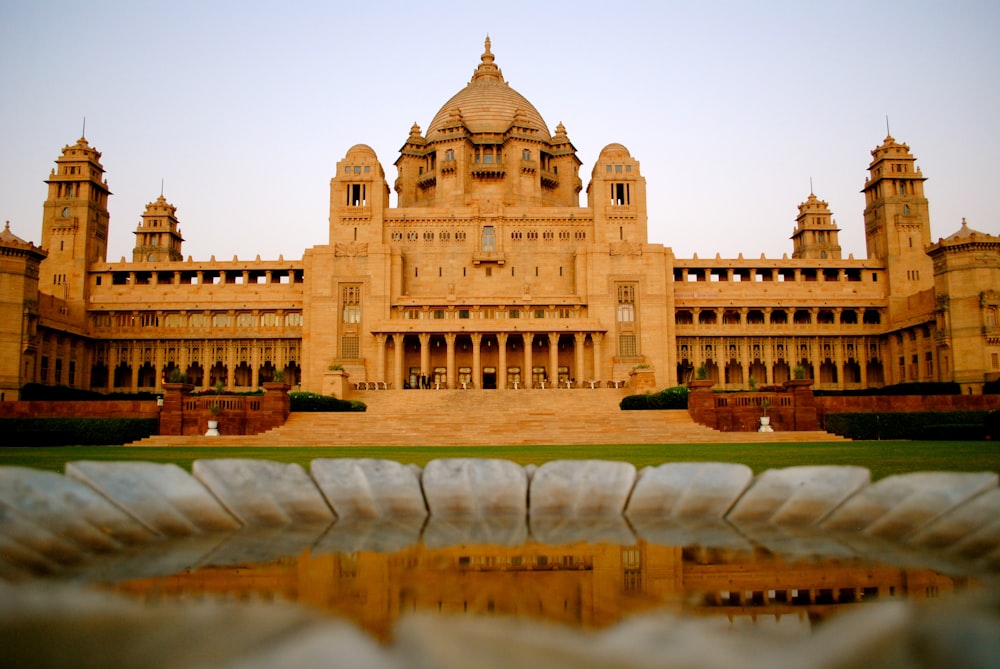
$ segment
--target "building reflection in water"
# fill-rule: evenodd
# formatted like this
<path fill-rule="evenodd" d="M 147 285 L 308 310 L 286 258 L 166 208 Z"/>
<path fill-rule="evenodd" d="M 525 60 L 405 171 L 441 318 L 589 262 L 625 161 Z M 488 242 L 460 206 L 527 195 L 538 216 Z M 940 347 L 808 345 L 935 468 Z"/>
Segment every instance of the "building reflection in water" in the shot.
<path fill-rule="evenodd" d="M 225 596 L 247 599 L 284 599 L 315 607 L 351 619 L 378 639 L 387 640 L 397 618 L 413 611 L 539 618 L 587 629 L 603 629 L 630 615 L 656 609 L 684 615 L 724 615 L 732 621 L 792 618 L 806 628 L 846 607 L 887 598 L 927 598 L 947 595 L 975 585 L 969 577 L 944 575 L 933 570 L 890 567 L 856 559 L 786 560 L 765 551 L 661 546 L 640 541 L 630 546 L 582 543 L 556 546 L 529 543 L 521 546 L 459 545 L 436 549 L 419 544 L 394 552 L 315 553 L 311 551 L 266 563 L 203 567 L 168 576 L 124 581 L 109 587 L 143 598 Z"/>

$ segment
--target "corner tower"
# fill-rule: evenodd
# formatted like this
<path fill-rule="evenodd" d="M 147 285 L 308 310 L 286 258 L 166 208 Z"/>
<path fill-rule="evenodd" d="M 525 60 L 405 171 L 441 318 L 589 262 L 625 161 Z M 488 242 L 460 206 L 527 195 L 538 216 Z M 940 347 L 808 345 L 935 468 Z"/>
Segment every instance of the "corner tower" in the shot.
<path fill-rule="evenodd" d="M 87 291 L 86 273 L 89 266 L 106 260 L 109 217 L 107 206 L 110 193 L 101 162 L 101 153 L 91 147 L 85 138 L 81 137 L 74 146 L 65 146 L 46 182 L 48 186 L 48 195 L 43 207 L 43 224 L 41 245 L 49 254 L 41 264 L 39 290 L 65 300 L 70 308 L 70 315 L 82 317 Z"/>
<path fill-rule="evenodd" d="M 915 159 L 907 145 L 898 143 L 892 136 L 887 136 L 882 144 L 871 152 L 873 159 L 869 167 L 869 176 L 863 188 L 866 205 L 864 212 L 868 258 L 885 261 L 889 283 L 888 294 L 893 297 L 903 297 L 934 288 L 933 265 L 925 250 L 931 243 L 928 202 L 924 195 L 923 183 L 926 179 L 915 165 Z"/>

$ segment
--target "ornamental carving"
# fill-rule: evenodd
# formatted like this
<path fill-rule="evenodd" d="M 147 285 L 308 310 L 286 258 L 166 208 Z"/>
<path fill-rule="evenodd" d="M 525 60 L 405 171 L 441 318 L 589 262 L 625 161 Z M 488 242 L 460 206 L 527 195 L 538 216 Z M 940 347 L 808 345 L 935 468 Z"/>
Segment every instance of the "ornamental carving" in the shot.
<path fill-rule="evenodd" d="M 980 307 L 991 306 L 996 306 L 1000 305 L 1000 291 L 994 290 L 991 289 L 980 293 Z"/>
<path fill-rule="evenodd" d="M 368 257 L 368 244 L 366 243 L 348 242 L 350 243 L 337 243 L 335 246 L 335 257 Z"/>
<path fill-rule="evenodd" d="M 609 255 L 614 256 L 642 256 L 642 244 L 636 242 L 620 241 L 610 243 L 609 247 Z"/>

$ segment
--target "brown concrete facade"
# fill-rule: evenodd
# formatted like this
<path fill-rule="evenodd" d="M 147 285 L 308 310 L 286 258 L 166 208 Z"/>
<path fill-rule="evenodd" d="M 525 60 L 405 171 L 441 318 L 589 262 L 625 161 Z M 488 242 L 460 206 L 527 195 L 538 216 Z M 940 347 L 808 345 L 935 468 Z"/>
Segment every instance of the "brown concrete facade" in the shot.
<path fill-rule="evenodd" d="M 561 122 L 551 133 L 540 113 L 504 80 L 488 42 L 471 80 L 434 115 L 425 132 L 414 123 L 402 144 L 392 185 L 372 148 L 360 143 L 347 150 L 330 181 L 329 237 L 294 260 L 184 260 L 177 209 L 161 195 L 143 212 L 131 261 L 107 262 L 109 188 L 98 153 L 85 138 L 64 149 L 47 181 L 40 247 L 5 232 L 1 320 L 4 327 L 0 391 L 11 400 L 28 381 L 108 391 L 161 390 L 176 368 L 195 388 L 257 389 L 280 370 L 292 388 L 323 392 L 330 368 L 345 370 L 351 381 L 394 389 L 432 387 L 513 390 L 531 387 L 587 388 L 624 383 L 637 366 L 651 370 L 658 388 L 689 381 L 703 364 L 717 388 L 732 389 L 783 383 L 801 365 L 816 389 L 863 388 L 912 381 L 956 381 L 972 394 L 1000 375 L 997 286 L 1000 282 L 1000 239 L 967 227 L 934 245 L 921 173 L 908 146 L 888 137 L 875 149 L 864 185 L 867 259 L 843 258 L 829 205 L 810 193 L 795 218 L 790 258 L 677 259 L 669 246 L 648 240 L 645 180 L 638 161 L 626 147 L 611 142 L 601 151 L 584 188 L 575 148 Z"/>

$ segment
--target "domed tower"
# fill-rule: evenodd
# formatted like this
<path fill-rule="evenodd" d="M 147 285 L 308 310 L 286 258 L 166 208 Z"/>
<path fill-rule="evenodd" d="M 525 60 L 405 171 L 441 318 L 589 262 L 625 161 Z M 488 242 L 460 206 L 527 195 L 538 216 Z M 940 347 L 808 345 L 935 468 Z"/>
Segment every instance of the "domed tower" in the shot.
<path fill-rule="evenodd" d="M 487 37 L 481 60 L 469 83 L 444 104 L 431 121 L 424 137 L 415 123 L 396 163 L 399 174 L 395 184 L 399 207 L 461 207 L 487 204 L 506 207 L 533 206 L 578 206 L 582 185 L 576 151 L 561 125 L 554 136 L 535 107 L 505 81 L 491 51 L 491 43 Z"/>
<path fill-rule="evenodd" d="M 607 146 L 602 150 L 593 168 L 592 177 L 587 189 L 588 205 L 592 208 L 594 217 L 594 240 L 615 244 L 643 244 L 647 243 L 646 185 L 639 169 L 639 162 L 632 157 L 628 149 L 620 144 L 615 143 Z"/>
<path fill-rule="evenodd" d="M 183 259 L 181 248 L 183 240 L 176 215 L 176 207 L 168 203 L 162 193 L 156 201 L 147 204 L 146 210 L 136 231 L 136 245 L 133 250 L 133 262 L 154 262 L 179 261 Z"/>
<path fill-rule="evenodd" d="M 839 232 L 826 201 L 821 201 L 811 192 L 806 201 L 799 205 L 799 214 L 796 219 L 796 227 L 791 238 L 793 242 L 793 258 L 816 259 L 841 259 L 841 249 L 838 239 Z"/>

